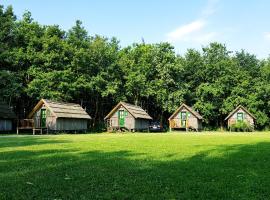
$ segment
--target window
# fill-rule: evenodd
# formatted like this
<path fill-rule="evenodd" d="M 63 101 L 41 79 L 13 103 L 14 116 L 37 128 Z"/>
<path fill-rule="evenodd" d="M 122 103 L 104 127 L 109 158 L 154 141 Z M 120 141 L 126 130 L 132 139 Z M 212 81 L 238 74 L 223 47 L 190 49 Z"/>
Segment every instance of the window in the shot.
<path fill-rule="evenodd" d="M 187 117 L 186 112 L 181 112 L 181 116 L 180 114 L 182 120 L 186 120 L 186 115 Z"/>
<path fill-rule="evenodd" d="M 241 112 L 242 113 L 237 113 L 237 121 L 243 121 L 243 113 Z"/>
<path fill-rule="evenodd" d="M 126 117 L 127 115 L 128 117 L 128 111 L 124 111 Z"/>

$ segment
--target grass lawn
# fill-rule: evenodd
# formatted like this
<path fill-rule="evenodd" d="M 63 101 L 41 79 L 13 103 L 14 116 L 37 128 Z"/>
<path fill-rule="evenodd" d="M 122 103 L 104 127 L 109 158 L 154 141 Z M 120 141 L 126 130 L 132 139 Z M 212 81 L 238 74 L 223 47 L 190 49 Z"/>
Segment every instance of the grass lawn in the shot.
<path fill-rule="evenodd" d="M 151 134 L 147 133 L 127 134 L 99 134 L 77 135 L 27 136 L 6 136 L 0 137 L 0 199 L 115 199 L 242 199 L 270 199 L 270 133 L 209 133 L 181 133 Z"/>

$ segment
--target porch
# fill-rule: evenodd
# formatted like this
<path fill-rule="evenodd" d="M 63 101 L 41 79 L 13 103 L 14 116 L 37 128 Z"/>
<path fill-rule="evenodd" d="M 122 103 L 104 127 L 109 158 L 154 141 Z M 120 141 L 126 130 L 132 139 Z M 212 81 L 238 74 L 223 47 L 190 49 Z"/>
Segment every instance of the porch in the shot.
<path fill-rule="evenodd" d="M 41 134 L 43 134 L 45 131 L 48 135 L 48 129 L 45 127 L 35 126 L 35 123 L 33 119 L 20 119 L 22 120 L 18 120 L 17 125 L 17 135 L 18 135 L 20 131 L 27 130 L 31 130 L 33 135 L 35 135 L 38 131 Z"/>

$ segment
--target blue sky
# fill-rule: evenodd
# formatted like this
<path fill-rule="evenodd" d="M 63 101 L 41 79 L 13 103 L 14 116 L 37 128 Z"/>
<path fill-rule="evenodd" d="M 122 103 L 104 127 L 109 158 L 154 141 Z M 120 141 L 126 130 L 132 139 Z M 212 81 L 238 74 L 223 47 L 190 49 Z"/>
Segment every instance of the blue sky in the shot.
<path fill-rule="evenodd" d="M 215 41 L 225 43 L 229 49 L 234 51 L 244 49 L 256 55 L 260 58 L 266 58 L 270 53 L 270 0 L 165 0 L 95 0 L 48 0 L 44 1 L 38 0 L 1 0 L 0 3 L 5 6 L 12 5 L 18 18 L 27 10 L 31 12 L 34 19 L 42 24 L 48 25 L 57 24 L 65 30 L 69 29 L 75 24 L 75 20 L 78 19 L 82 21 L 84 26 L 91 35 L 98 34 L 110 37 L 115 36 L 121 41 L 121 45 L 125 46 L 136 42 L 140 42 L 142 37 L 148 43 L 156 43 L 164 41 L 169 41 L 174 45 L 177 53 L 184 54 L 187 48 L 194 48 L 199 49 L 211 42 Z"/>

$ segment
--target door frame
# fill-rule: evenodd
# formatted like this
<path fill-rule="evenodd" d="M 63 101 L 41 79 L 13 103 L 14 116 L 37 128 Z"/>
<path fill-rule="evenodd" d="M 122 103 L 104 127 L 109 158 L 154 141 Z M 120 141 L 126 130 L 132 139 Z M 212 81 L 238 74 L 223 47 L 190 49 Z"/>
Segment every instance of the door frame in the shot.
<path fill-rule="evenodd" d="M 41 108 L 40 113 L 40 128 L 46 128 L 46 123 L 47 115 L 46 117 L 47 112 L 46 114 L 46 109 L 45 108 Z"/>
<path fill-rule="evenodd" d="M 180 111 L 180 124 L 182 128 L 186 128 L 187 126 L 187 111 Z M 183 121 L 183 114 L 185 114 L 185 118 Z"/>
<path fill-rule="evenodd" d="M 125 110 L 118 110 L 118 123 L 119 127 L 125 127 Z M 121 123 L 122 122 L 124 123 Z"/>

